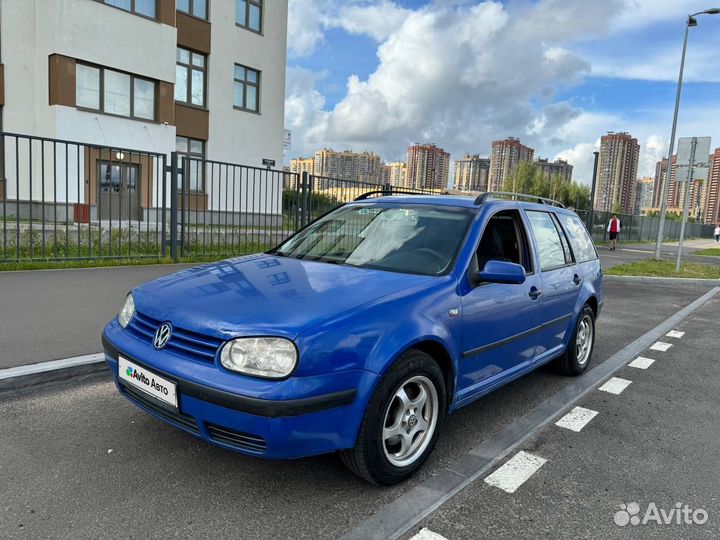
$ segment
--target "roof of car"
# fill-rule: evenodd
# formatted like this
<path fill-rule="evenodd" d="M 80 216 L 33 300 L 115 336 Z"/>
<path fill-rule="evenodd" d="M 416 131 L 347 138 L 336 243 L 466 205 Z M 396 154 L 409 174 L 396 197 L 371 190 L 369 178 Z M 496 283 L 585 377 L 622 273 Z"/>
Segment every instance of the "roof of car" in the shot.
<path fill-rule="evenodd" d="M 568 211 L 561 207 L 536 202 L 514 201 L 506 199 L 489 199 L 479 204 L 476 203 L 476 198 L 471 196 L 445 195 L 386 195 L 381 197 L 366 198 L 355 202 L 360 203 L 376 203 L 380 202 L 394 204 L 426 204 L 456 207 L 476 208 L 495 203 L 504 203 L 513 202 L 522 207 L 541 208 Z"/>

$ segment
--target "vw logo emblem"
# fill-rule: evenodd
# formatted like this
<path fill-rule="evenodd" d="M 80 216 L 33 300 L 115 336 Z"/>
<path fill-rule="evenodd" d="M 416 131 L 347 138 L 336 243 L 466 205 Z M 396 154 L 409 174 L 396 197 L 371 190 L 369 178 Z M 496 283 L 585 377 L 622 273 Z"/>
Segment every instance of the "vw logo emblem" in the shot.
<path fill-rule="evenodd" d="M 414 428 L 417 425 L 418 421 L 417 417 L 414 414 L 410 416 L 408 420 L 408 425 L 410 428 Z"/>
<path fill-rule="evenodd" d="M 159 326 L 154 335 L 153 344 L 154 348 L 158 350 L 162 349 L 166 346 L 170 339 L 172 332 L 172 326 L 168 323 L 164 323 Z"/>

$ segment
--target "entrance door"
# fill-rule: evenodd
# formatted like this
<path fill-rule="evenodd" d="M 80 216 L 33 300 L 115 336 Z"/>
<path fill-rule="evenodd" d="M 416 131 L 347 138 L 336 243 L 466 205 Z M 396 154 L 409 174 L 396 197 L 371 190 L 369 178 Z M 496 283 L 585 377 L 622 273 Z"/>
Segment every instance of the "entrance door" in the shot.
<path fill-rule="evenodd" d="M 141 193 L 139 164 L 116 163 L 98 160 L 99 202 L 99 217 L 103 220 L 141 220 Z"/>

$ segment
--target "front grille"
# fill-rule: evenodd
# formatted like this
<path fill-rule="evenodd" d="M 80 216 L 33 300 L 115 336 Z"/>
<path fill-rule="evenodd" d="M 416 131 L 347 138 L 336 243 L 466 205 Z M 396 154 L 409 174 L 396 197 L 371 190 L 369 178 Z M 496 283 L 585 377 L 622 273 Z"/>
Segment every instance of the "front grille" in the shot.
<path fill-rule="evenodd" d="M 150 410 L 154 413 L 170 423 L 187 430 L 198 436 L 199 432 L 195 420 L 191 417 L 182 413 L 169 410 L 158 403 L 153 398 L 146 395 L 141 391 L 126 385 L 122 385 L 123 391 L 125 395 L 138 404 Z"/>
<path fill-rule="evenodd" d="M 206 426 L 212 440 L 242 449 L 258 453 L 264 453 L 267 448 L 267 442 L 261 437 L 234 431 L 227 428 L 207 423 Z"/>
<path fill-rule="evenodd" d="M 222 345 L 222 340 L 173 326 L 171 337 L 166 348 L 181 356 L 206 363 L 213 363 L 218 348 Z M 127 329 L 137 337 L 152 345 L 155 333 L 162 322 L 136 311 Z"/>

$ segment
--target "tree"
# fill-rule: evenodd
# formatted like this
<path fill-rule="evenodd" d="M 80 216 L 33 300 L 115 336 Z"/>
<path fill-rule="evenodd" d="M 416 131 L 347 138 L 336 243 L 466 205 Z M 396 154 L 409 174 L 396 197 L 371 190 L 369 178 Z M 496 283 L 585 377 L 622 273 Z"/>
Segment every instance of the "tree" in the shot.
<path fill-rule="evenodd" d="M 566 206 L 581 210 L 589 208 L 590 191 L 588 187 L 572 182 L 568 183 L 558 175 L 554 175 L 549 178 L 545 178 L 539 166 L 529 162 L 522 162 L 515 169 L 506 179 L 502 187 L 503 191 L 527 194 L 550 198 L 558 201 Z"/>

